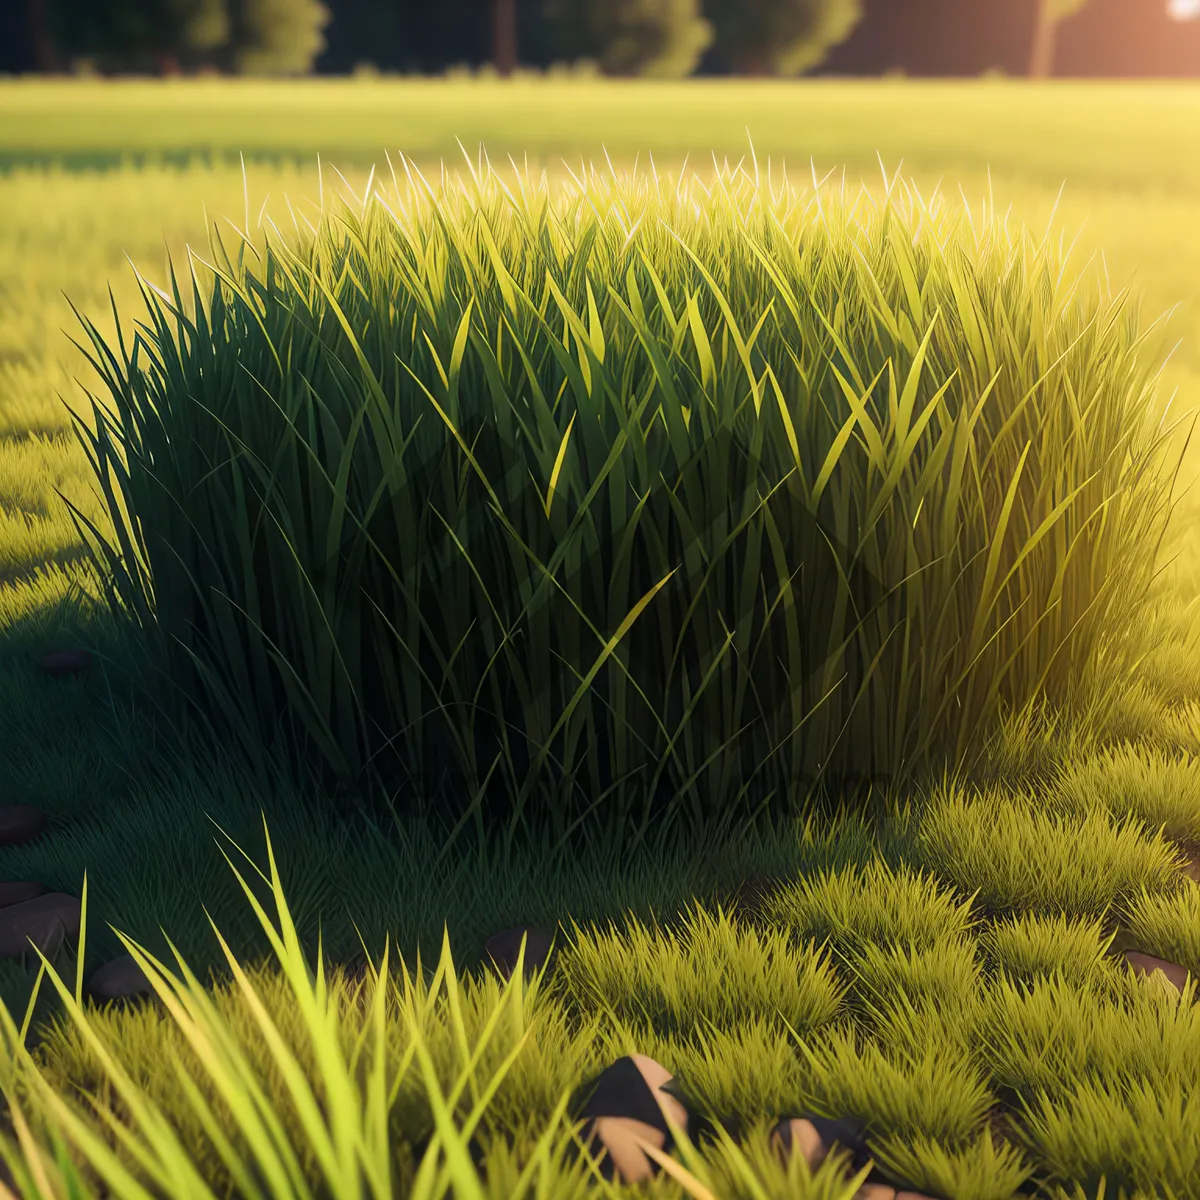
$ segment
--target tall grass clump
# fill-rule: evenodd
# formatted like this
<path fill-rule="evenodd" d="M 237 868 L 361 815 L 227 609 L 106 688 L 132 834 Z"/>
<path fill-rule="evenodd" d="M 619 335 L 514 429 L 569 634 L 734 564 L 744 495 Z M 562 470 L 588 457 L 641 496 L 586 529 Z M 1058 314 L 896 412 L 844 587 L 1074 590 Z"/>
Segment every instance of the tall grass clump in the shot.
<path fill-rule="evenodd" d="M 853 773 L 900 778 L 936 756 L 958 760 L 1003 710 L 1070 695 L 1086 664 L 1108 654 L 1113 686 L 1127 675 L 1172 491 L 1157 459 L 1168 435 L 1149 420 L 1156 376 L 1143 359 L 1136 307 L 1092 277 L 1065 278 L 1062 249 L 893 184 L 882 200 L 724 171 L 708 187 L 697 177 L 592 177 L 555 190 L 525 175 L 508 184 L 490 167 L 430 184 L 406 162 L 403 178 L 325 203 L 284 231 L 267 219 L 221 238 L 164 291 L 142 281 L 148 316 L 131 340 L 110 345 L 84 320 L 104 389 L 80 426 L 115 534 L 86 531 L 109 581 L 109 604 L 213 729 L 261 763 L 278 751 L 348 789 L 415 795 L 445 816 L 542 814 L 561 835 L 589 809 L 622 823 L 634 803 L 703 821 Z"/>

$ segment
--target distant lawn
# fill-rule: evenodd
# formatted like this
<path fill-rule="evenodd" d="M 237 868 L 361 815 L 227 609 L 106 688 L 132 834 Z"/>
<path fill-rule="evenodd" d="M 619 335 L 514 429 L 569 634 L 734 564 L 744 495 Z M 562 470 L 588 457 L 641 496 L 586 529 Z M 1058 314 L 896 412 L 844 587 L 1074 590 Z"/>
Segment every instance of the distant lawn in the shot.
<path fill-rule="evenodd" d="M 893 171 L 903 157 L 907 168 L 943 174 L 951 181 L 991 170 L 1048 186 L 1089 187 L 1195 195 L 1200 186 L 1200 86 L 1184 83 L 887 81 L 736 81 L 630 82 L 524 79 L 511 83 L 470 80 L 329 80 L 276 83 L 242 81 L 0 82 L 0 165 L 55 162 L 73 165 L 110 165 L 126 156 L 205 155 L 312 161 L 317 154 L 345 166 L 383 165 L 383 152 L 402 149 L 420 161 L 459 157 L 457 137 L 473 152 L 481 139 L 494 154 L 555 161 L 562 155 L 628 162 L 639 152 L 677 161 L 689 152 L 699 166 L 713 153 L 737 158 L 747 151 L 747 126 L 760 157 L 786 158 L 792 170 L 845 165 L 877 175 L 877 152 Z"/>

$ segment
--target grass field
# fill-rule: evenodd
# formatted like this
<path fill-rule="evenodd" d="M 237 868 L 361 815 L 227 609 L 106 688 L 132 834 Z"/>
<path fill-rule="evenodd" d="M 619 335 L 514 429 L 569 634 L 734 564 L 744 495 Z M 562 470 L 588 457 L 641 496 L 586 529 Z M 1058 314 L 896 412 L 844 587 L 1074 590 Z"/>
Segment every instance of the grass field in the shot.
<path fill-rule="evenodd" d="M 1096 253 L 1115 288 L 1133 285 L 1149 319 L 1178 306 L 1145 352 L 1170 357 L 1159 388 L 1173 415 L 1200 405 L 1200 88 L 1179 85 L 867 84 L 651 84 L 431 82 L 41 84 L 0 82 L 0 803 L 35 803 L 52 816 L 51 836 L 28 848 L 0 849 L 0 875 L 78 894 L 88 874 L 87 971 L 123 950 L 107 921 L 169 963 L 161 925 L 197 976 L 226 965 L 205 910 L 241 963 L 268 958 L 271 946 L 215 847 L 209 815 L 260 865 L 264 859 L 259 808 L 264 806 L 290 914 L 311 954 L 320 917 L 325 954 L 344 962 L 365 942 L 377 960 L 387 931 L 407 964 L 438 957 L 444 922 L 459 970 L 473 969 L 491 932 L 527 922 L 597 922 L 483 1061 L 483 1084 L 528 1026 L 536 1043 L 501 1089 L 494 1127 L 531 1148 L 564 1089 L 622 1052 L 649 1053 L 684 1081 L 699 1110 L 753 1128 L 800 1105 L 873 1118 L 885 1132 L 878 1157 L 893 1175 L 945 1199 L 1006 1200 L 1031 1175 L 1060 1197 L 1145 1196 L 1169 1178 L 1176 1197 L 1200 1197 L 1200 1009 L 1169 1005 L 1102 955 L 1109 937 L 1200 970 L 1198 891 L 1178 888 L 1177 850 L 1200 850 L 1199 509 L 1189 493 L 1178 509 L 1169 552 L 1179 557 L 1157 582 L 1155 628 L 1164 639 L 1116 710 L 1041 730 L 1010 729 L 995 753 L 983 793 L 953 787 L 910 796 L 878 838 L 864 829 L 784 828 L 706 847 L 667 842 L 625 858 L 598 852 L 586 865 L 522 850 L 508 860 L 484 847 L 442 859 L 421 830 L 409 842 L 330 822 L 286 788 L 266 797 L 228 764 L 211 762 L 139 704 L 113 671 L 68 684 L 42 679 L 29 656 L 67 644 L 89 644 L 120 664 L 128 651 L 90 605 L 80 546 L 58 492 L 98 518 L 87 465 L 60 400 L 93 386 L 68 300 L 110 332 L 109 288 L 128 331 L 139 308 L 128 256 L 153 283 L 166 283 L 166 257 L 206 245 L 205 214 L 242 220 L 318 196 L 317 154 L 356 187 L 402 150 L 428 172 L 484 142 L 498 166 L 511 154 L 562 179 L 581 159 L 668 170 L 749 156 L 748 129 L 761 173 L 782 168 L 798 188 L 835 170 L 882 191 L 881 166 L 978 206 L 989 191 L 1014 224 L 1080 235 L 1072 263 Z M 155 1072 L 167 1035 L 113 1014 L 102 1019 L 145 1087 L 197 1145 L 201 1133 L 176 1089 Z M 760 875 L 788 879 L 759 933 L 718 928 L 683 910 Z M 759 1193 L 727 1174 L 710 1182 L 716 1196 L 841 1196 L 831 1174 L 807 1190 L 764 1161 Z M 48 1078 L 99 1081 L 101 1069 L 76 1037 L 50 1042 Z M 468 1064 L 447 1020 L 427 1016 L 445 1088 Z M 1031 1101 L 998 1162 L 981 1130 L 1015 1095 Z M 0 996 L 19 1022 L 37 972 L 0 962 Z M 225 1003 L 259 1068 L 275 1071 L 250 1014 Z M 501 1149 L 487 1195 L 518 1195 L 516 1167 Z M 473 1039 L 498 1001 L 486 988 L 468 1007 Z M 777 1019 L 780 1008 L 817 1057 L 802 1062 Z M 547 1171 L 542 1195 L 571 1196 L 586 1190 Z M 413 1099 L 398 1126 L 406 1137 L 431 1111 Z M 278 982 L 265 984 L 272 1013 L 293 1003 Z M 832 936 L 833 957 L 821 965 L 810 942 Z M 43 984 L 39 1017 L 63 1011 Z M 56 969 L 71 981 L 76 959 L 65 947 Z M 653 1195 L 684 1195 L 680 1183 L 658 1180 Z M 397 1166 L 407 1195 L 416 1165 Z M 1197 475 L 1190 449 L 1182 482 Z"/>

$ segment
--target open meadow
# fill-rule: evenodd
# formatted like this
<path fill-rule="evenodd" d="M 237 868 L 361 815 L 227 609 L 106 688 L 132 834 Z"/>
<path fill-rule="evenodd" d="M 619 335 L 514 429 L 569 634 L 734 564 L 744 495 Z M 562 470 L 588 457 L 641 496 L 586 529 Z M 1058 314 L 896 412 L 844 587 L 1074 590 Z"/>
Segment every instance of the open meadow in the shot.
<path fill-rule="evenodd" d="M 69 1194 L 49 1129 L 61 1129 L 93 1195 L 570 1196 L 587 1194 L 851 1199 L 866 1180 L 947 1200 L 1200 1198 L 1200 505 L 1190 411 L 1200 409 L 1200 86 L 880 81 L 625 83 L 524 79 L 0 83 L 0 1002 L 0 1080 L 44 1197 Z M 909 642 L 855 628 L 882 673 L 827 757 L 868 755 L 883 795 L 801 790 L 765 821 L 687 822 L 682 801 L 636 842 L 629 817 L 602 832 L 507 836 L 505 800 L 453 813 L 457 834 L 347 804 L 359 780 L 412 760 L 392 744 L 417 692 L 365 634 L 372 611 L 403 627 L 399 576 L 412 502 L 466 495 L 471 466 L 434 468 L 406 493 L 407 415 L 419 410 L 427 448 L 487 406 L 478 471 L 526 443 L 537 495 L 510 497 L 512 519 L 535 549 L 566 540 L 570 514 L 617 511 L 594 499 L 619 442 L 629 488 L 643 496 L 674 465 L 686 501 L 713 494 L 703 444 L 740 447 L 754 470 L 797 463 L 815 510 L 872 516 L 860 543 L 872 580 L 904 591 Z M 567 1098 L 625 1055 L 645 1055 L 676 1078 L 687 1136 L 662 1141 L 675 1162 L 643 1185 L 597 1178 L 573 1158 Z M 159 999 L 81 1012 L 82 981 L 114 962 L 127 993 L 138 975 L 112 925 L 175 973 L 173 947 L 210 992 L 209 1008 L 155 976 Z M 580 591 L 618 619 L 652 585 L 611 542 L 573 560 Z M 554 956 L 536 984 L 504 988 L 485 968 L 501 930 L 557 928 Z M 772 1150 L 775 1122 L 799 1116 L 860 1121 L 822 1166 Z M 188 248 L 214 266 L 213 226 L 229 251 L 227 308 L 174 307 L 168 262 L 189 294 Z M 129 511 L 160 540 L 149 585 L 128 556 L 96 573 L 80 527 L 117 545 Z M 564 715 L 566 751 L 591 796 L 605 787 L 591 748 L 632 763 L 638 748 Z M 365 979 L 368 1020 L 350 992 L 314 990 L 318 927 L 326 968 L 389 956 L 392 995 Z M 718 814 L 742 767 L 687 736 L 680 752 Z M 434 601 L 451 648 L 479 615 L 466 571 Z M 107 501 L 88 456 L 130 436 L 137 468 Z M 590 1116 L 647 1118 L 627 1077 Z M 147 681 L 164 662 L 212 728 Z M 902 771 L 938 734 L 971 754 Z M 315 749 L 294 778 L 278 765 L 294 726 Z M 633 701 L 596 663 L 596 692 L 620 719 Z M 91 665 L 55 678 L 41 656 L 81 648 Z M 704 572 L 663 533 L 660 568 Z M 270 223 L 316 247 L 267 255 Z M 89 1097 L 137 1131 L 135 1151 L 99 1119 Z M 18 910 L 34 936 L 63 983 L 41 977 Z M 766 549 L 730 568 L 739 580 L 771 564 Z M 665 532 L 672 505 L 646 503 L 643 521 Z M 452 672 L 483 679 L 482 656 L 464 652 Z M 525 764 L 518 754 L 497 771 L 500 795 Z M 526 728 L 560 733 L 532 699 Z M 142 322 L 141 376 L 123 357 Z M 103 602 L 114 577 L 134 619 Z M 550 659 L 533 640 L 530 693 Z M 357 1060 L 377 1016 L 379 1058 Z M 720 673 L 723 718 L 740 689 Z M 590 685 L 591 649 L 571 669 Z"/>

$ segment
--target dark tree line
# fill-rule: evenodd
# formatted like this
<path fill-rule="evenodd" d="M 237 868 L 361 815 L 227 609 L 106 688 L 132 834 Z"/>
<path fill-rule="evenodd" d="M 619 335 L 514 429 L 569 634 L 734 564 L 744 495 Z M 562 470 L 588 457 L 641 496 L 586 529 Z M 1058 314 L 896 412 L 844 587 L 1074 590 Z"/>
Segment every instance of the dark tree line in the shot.
<path fill-rule="evenodd" d="M 852 0 L 0 0 L 0 71 L 64 71 L 83 60 L 108 73 L 217 71 L 262 74 L 345 73 L 366 62 L 385 72 L 438 73 L 453 65 L 493 64 L 500 73 L 591 59 L 607 75 L 677 76 L 703 74 L 793 75 L 806 72 L 868 75 L 898 69 L 916 75 L 973 75 L 989 69 L 1027 75 L 1200 75 L 1200 21 L 1171 21 L 1169 12 L 1195 4 L 1193 0 Z"/>
<path fill-rule="evenodd" d="M 493 63 L 501 74 L 509 74 L 518 64 L 534 67 L 589 59 L 608 75 L 681 77 L 693 73 L 706 57 L 737 73 L 795 75 L 816 65 L 855 28 L 862 16 L 862 0 L 9 0 L 25 6 L 28 39 L 40 70 L 55 71 L 85 59 L 101 71 L 170 73 L 209 70 L 254 74 L 303 74 L 315 68 L 340 72 L 366 61 L 385 71 L 438 72 L 453 64 Z"/>
<path fill-rule="evenodd" d="M 86 59 L 101 71 L 174 73 L 203 69 L 252 74 L 300 74 L 309 72 L 324 46 L 323 31 L 330 19 L 330 11 L 318 0 L 28 0 L 35 53 L 43 70 L 58 70 L 66 61 Z"/>

